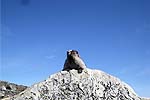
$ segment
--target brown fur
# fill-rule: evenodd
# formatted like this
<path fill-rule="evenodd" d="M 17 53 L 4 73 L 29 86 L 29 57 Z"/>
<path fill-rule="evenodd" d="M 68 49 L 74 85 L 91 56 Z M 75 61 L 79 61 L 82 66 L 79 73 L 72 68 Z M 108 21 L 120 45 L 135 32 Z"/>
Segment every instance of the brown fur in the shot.
<path fill-rule="evenodd" d="M 63 72 L 65 70 L 70 71 L 68 70 L 74 69 L 78 70 L 78 73 L 81 73 L 84 68 L 86 68 L 86 66 L 82 59 L 81 60 L 79 53 L 78 55 L 78 51 L 74 50 L 68 50 L 67 53 L 67 58 L 64 65 Z"/>

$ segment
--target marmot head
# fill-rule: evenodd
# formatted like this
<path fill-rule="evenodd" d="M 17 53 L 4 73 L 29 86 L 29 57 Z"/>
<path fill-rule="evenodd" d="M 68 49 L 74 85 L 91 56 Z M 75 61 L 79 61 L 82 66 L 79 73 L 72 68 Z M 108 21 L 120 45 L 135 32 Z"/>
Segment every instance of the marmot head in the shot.
<path fill-rule="evenodd" d="M 79 57 L 79 54 L 77 50 L 68 50 L 67 53 L 67 58 L 70 58 Z"/>

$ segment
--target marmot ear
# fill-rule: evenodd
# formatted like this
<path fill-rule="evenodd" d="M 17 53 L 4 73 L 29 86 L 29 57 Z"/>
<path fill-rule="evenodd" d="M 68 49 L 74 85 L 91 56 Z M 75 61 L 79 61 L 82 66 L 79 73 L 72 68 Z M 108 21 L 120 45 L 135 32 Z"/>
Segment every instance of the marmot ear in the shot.
<path fill-rule="evenodd" d="M 78 54 L 79 54 L 77 50 L 76 52 Z"/>

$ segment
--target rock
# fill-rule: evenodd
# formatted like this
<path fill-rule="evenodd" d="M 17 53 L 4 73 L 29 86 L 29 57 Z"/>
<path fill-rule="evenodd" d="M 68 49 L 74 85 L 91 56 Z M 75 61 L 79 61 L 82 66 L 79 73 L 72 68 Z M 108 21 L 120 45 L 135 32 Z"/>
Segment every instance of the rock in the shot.
<path fill-rule="evenodd" d="M 8 97 L 13 96 L 21 92 L 27 88 L 27 86 L 19 85 L 7 82 L 3 81 L 0 81 L 0 99 Z"/>
<path fill-rule="evenodd" d="M 78 74 L 77 70 L 70 70 L 69 72 L 65 71 L 62 71 L 52 75 L 46 80 L 33 85 L 29 88 L 19 94 L 8 99 L 9 100 L 150 100 L 150 99 L 148 99 L 140 98 L 134 91 L 130 86 L 123 82 L 119 79 L 108 74 L 99 70 L 84 69 L 82 73 Z"/>

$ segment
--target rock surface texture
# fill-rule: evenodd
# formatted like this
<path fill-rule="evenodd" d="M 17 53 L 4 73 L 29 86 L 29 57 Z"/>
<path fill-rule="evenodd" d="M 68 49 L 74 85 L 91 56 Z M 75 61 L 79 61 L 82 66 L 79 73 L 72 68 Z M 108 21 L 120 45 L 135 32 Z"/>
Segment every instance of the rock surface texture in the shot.
<path fill-rule="evenodd" d="M 19 85 L 16 84 L 3 81 L 0 81 L 0 99 L 8 97 L 13 96 L 21 92 L 27 88 L 27 86 Z"/>
<path fill-rule="evenodd" d="M 125 83 L 119 80 L 119 79 L 108 74 L 99 70 L 84 69 L 82 73 L 78 74 L 77 70 L 70 70 L 69 72 L 65 71 L 62 71 L 52 75 L 46 80 L 33 85 L 29 88 L 17 95 L 8 99 L 9 100 L 150 100 L 150 99 L 143 99 L 137 96 L 133 89 Z"/>

